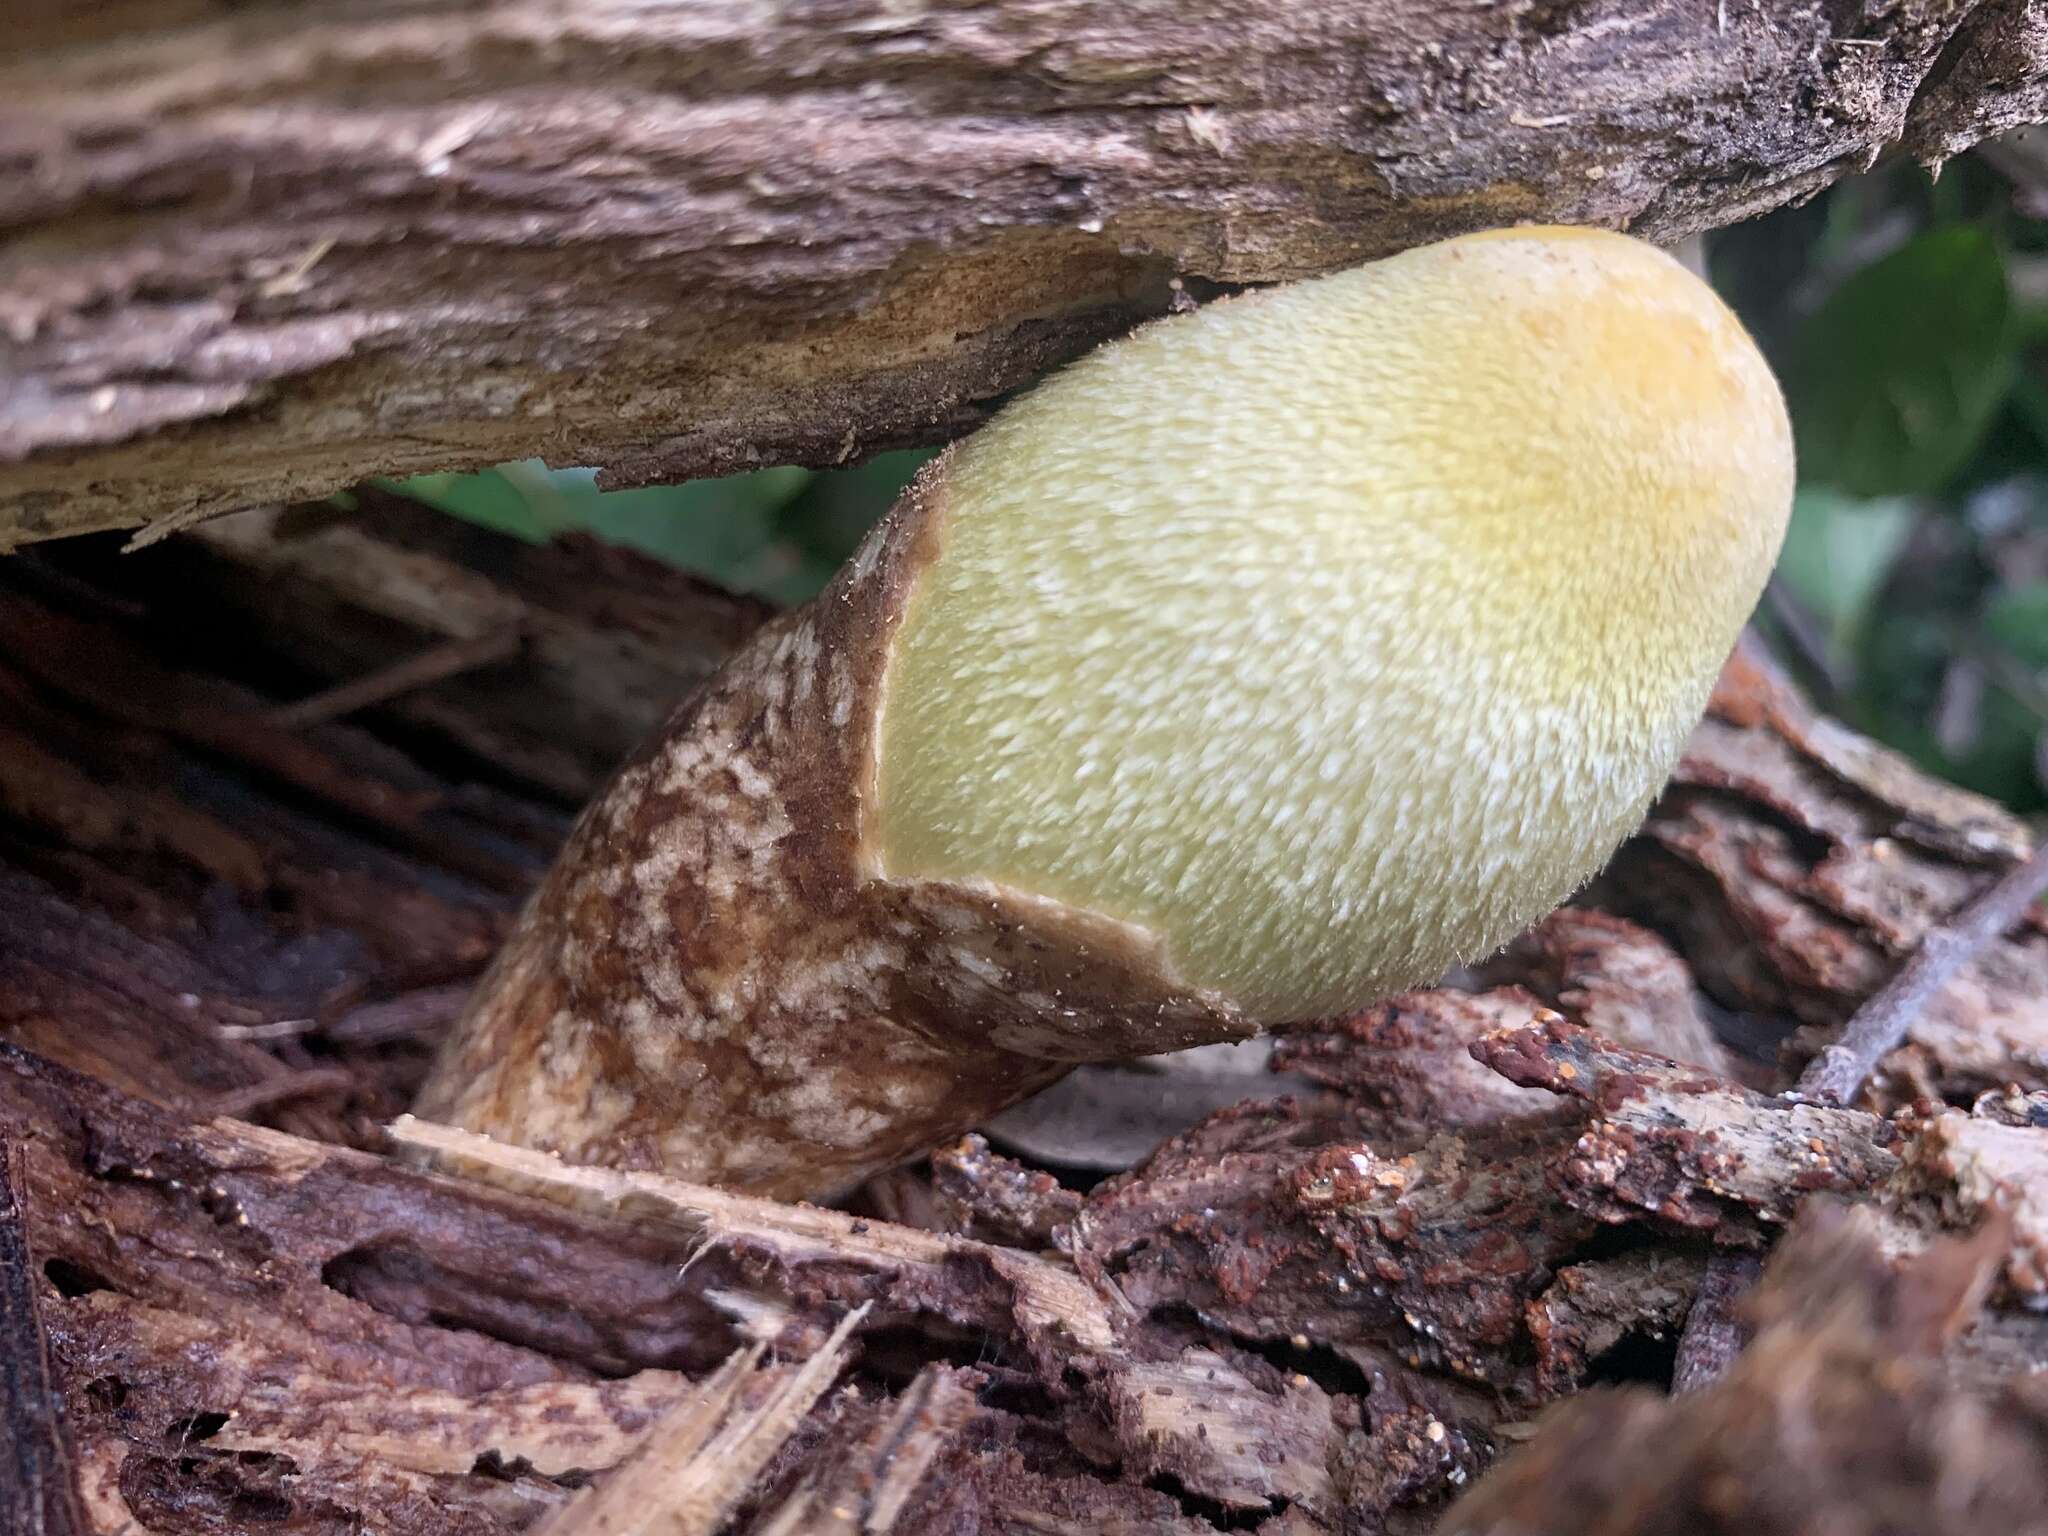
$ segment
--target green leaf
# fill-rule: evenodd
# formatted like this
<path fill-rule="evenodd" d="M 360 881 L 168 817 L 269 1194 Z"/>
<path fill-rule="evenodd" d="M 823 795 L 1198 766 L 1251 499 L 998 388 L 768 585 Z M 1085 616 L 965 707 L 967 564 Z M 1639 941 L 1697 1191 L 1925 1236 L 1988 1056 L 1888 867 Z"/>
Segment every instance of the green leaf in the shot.
<path fill-rule="evenodd" d="M 630 547 L 706 576 L 735 590 L 756 592 L 770 589 L 793 561 L 790 552 L 781 547 L 775 522 L 775 511 L 801 490 L 811 477 L 804 469 L 785 467 L 738 476 L 610 493 L 591 492 L 583 526 L 605 541 Z"/>
<path fill-rule="evenodd" d="M 793 605 L 817 593 L 929 454 L 887 453 L 856 469 L 822 474 L 787 466 L 719 479 L 614 492 L 599 492 L 593 469 L 550 469 L 538 459 L 509 463 L 478 475 L 422 475 L 391 487 L 470 521 L 538 543 L 571 531 L 582 531 L 709 577 L 725 586 Z"/>
<path fill-rule="evenodd" d="M 1854 653 L 1864 621 L 1918 515 L 1912 502 L 1904 499 L 1860 500 L 1825 488 L 1809 487 L 1798 492 L 1777 568 L 1779 579 L 1825 624 L 1836 659 L 1845 659 Z"/>
<path fill-rule="evenodd" d="M 2035 770 L 2035 743 L 2041 728 L 2041 717 L 1992 677 L 1985 678 L 1982 694 L 1957 723 L 1965 727 L 1963 739 L 1945 743 L 1937 737 L 1936 720 L 1943 714 L 1942 685 L 1955 662 L 1958 646 L 1953 604 L 1940 603 L 1917 610 L 1904 602 L 1887 611 L 1885 623 L 1868 625 L 1863 639 L 1852 722 L 1907 755 L 1930 773 L 2001 800 L 2017 810 L 2030 811 L 2042 803 L 2042 787 Z"/>
<path fill-rule="evenodd" d="M 855 468 L 816 475 L 801 493 L 783 505 L 778 516 L 784 534 L 825 563 L 829 572 L 850 555 L 864 536 L 932 454 L 926 451 L 888 451 Z"/>
<path fill-rule="evenodd" d="M 1987 604 L 1982 617 L 1982 627 L 1987 637 L 2031 671 L 2048 670 L 2048 583 L 2037 583 L 2011 589 L 1998 595 Z"/>
<path fill-rule="evenodd" d="M 557 529 L 536 508 L 527 495 L 498 469 L 474 474 L 431 474 L 383 484 L 390 489 L 467 520 L 533 543 L 545 542 Z"/>
<path fill-rule="evenodd" d="M 1804 477 L 1861 496 L 1933 493 L 1960 470 L 1981 441 L 2011 385 L 2016 361 L 2015 331 L 2002 256 L 1990 235 L 1977 227 L 1959 226 L 1927 232 L 1847 279 L 1800 331 L 1787 384 Z"/>
<path fill-rule="evenodd" d="M 790 573 L 801 566 L 804 554 L 781 537 L 775 515 L 813 479 L 811 472 L 791 466 L 681 485 L 608 492 L 598 490 L 594 469 L 550 469 L 541 461 L 527 459 L 474 475 L 428 475 L 398 483 L 394 489 L 465 519 L 537 543 L 563 533 L 581 531 L 700 573 L 736 590 L 786 594 Z"/>
<path fill-rule="evenodd" d="M 2023 366 L 2016 370 L 2010 400 L 2015 414 L 2033 436 L 2036 463 L 2040 448 L 2048 447 L 2048 387 L 2035 377 L 2031 367 Z"/>

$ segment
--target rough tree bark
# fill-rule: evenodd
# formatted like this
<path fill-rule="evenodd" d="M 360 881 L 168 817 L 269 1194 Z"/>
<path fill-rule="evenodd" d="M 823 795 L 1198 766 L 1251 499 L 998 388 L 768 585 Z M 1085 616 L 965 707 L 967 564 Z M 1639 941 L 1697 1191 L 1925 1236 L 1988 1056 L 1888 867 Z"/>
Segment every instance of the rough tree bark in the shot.
<path fill-rule="evenodd" d="M 361 0 L 321 7 L 137 0 L 89 9 L 33 0 L 0 69 L 0 546 L 83 529 L 176 522 L 267 500 L 324 494 L 371 474 L 471 467 L 523 455 L 603 465 L 617 483 L 725 472 L 775 460 L 821 463 L 958 432 L 997 393 L 1200 287 L 1293 278 L 1476 226 L 1533 218 L 1618 225 L 1666 239 L 1786 204 L 1891 151 L 1936 161 L 1997 130 L 2048 115 L 2048 8 L 2034 0 L 1537 0 L 1515 5 L 1408 0 L 882 3 Z"/>

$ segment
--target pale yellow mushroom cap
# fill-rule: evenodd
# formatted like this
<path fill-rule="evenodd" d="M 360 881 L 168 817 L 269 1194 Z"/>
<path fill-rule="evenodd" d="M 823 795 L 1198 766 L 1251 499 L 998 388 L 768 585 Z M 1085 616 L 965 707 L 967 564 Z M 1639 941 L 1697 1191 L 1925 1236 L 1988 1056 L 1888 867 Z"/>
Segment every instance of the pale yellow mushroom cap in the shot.
<path fill-rule="evenodd" d="M 888 663 L 868 843 L 886 876 L 985 882 L 1058 900 L 1150 929 L 1175 973 L 1270 1022 L 1344 1012 L 1490 951 L 1564 898 L 1606 860 L 1662 784 L 1775 560 L 1793 491 L 1793 444 L 1777 383 L 1741 325 L 1702 282 L 1657 249 L 1614 233 L 1530 227 L 1469 236 L 1158 323 L 1081 361 L 1004 410 L 959 451 L 946 481 L 940 553 L 918 579 Z"/>

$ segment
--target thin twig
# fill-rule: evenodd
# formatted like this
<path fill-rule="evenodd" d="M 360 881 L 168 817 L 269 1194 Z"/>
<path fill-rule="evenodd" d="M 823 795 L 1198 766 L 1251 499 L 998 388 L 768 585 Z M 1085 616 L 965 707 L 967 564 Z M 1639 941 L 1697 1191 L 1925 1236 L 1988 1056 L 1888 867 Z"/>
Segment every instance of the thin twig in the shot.
<path fill-rule="evenodd" d="M 469 671 L 513 659 L 524 645 L 520 629 L 508 626 L 473 637 L 451 640 L 431 646 L 387 667 L 269 712 L 268 721 L 279 729 L 297 730 L 331 721 Z"/>
<path fill-rule="evenodd" d="M 318 1021 L 310 1017 L 299 1017 L 252 1024 L 220 1024 L 215 1027 L 215 1033 L 224 1040 L 243 1041 L 266 1041 L 297 1038 L 312 1032 L 318 1027 Z"/>
<path fill-rule="evenodd" d="M 356 1085 L 356 1076 L 346 1069 L 337 1067 L 318 1067 L 256 1082 L 215 1095 L 206 1105 L 206 1113 L 216 1117 L 244 1118 L 251 1113 L 289 1100 L 316 1094 L 347 1092 Z"/>
<path fill-rule="evenodd" d="M 1983 948 L 2015 926 L 2048 887 L 2048 838 L 2034 852 L 1964 906 L 1928 930 L 1915 951 L 1890 981 L 1856 1011 L 1838 1038 L 1810 1062 L 1792 1092 L 1809 1103 L 1850 1104 L 1887 1054 L 1902 1044 L 1914 1022 L 1934 996 Z"/>
<path fill-rule="evenodd" d="M 430 1035 L 455 1022 L 474 987 L 474 981 L 469 981 L 419 988 L 379 1002 L 358 1005 L 321 1031 L 325 1038 L 336 1043 L 369 1044 Z"/>
<path fill-rule="evenodd" d="M 36 1295 L 41 1281 L 27 1239 L 22 1205 L 26 1183 L 21 1144 L 10 1140 L 0 1145 L 0 1536 L 81 1536 L 87 1529 L 78 1492 L 75 1455 L 63 1401 L 55 1382 Z"/>
<path fill-rule="evenodd" d="M 1930 930 L 1892 979 L 1853 1014 L 1838 1039 L 1813 1059 L 1787 1097 L 1833 1105 L 1852 1103 L 1884 1057 L 1901 1044 L 1926 1006 L 1965 964 L 2018 923 L 2048 887 L 2048 837 L 2030 855 Z M 1761 1270 L 1753 1255 L 1722 1251 L 1712 1257 L 1686 1321 L 1674 1368 L 1673 1392 L 1686 1392 L 1710 1385 L 1724 1373 L 1746 1342 L 1737 1309 Z"/>
<path fill-rule="evenodd" d="M 1678 1345 L 1672 1381 L 1673 1394 L 1691 1392 L 1710 1385 L 1724 1373 L 1746 1345 L 1748 1331 L 1736 1313 L 1739 1303 L 1754 1285 L 1761 1271 L 1761 1261 L 1755 1254 L 1721 1249 L 1711 1256 L 1690 1310 Z"/>
<path fill-rule="evenodd" d="M 1831 707 L 1840 700 L 1855 680 L 1835 658 L 1823 625 L 1778 577 L 1774 577 L 1766 584 L 1763 602 L 1795 664 L 1822 708 L 1836 713 Z"/>

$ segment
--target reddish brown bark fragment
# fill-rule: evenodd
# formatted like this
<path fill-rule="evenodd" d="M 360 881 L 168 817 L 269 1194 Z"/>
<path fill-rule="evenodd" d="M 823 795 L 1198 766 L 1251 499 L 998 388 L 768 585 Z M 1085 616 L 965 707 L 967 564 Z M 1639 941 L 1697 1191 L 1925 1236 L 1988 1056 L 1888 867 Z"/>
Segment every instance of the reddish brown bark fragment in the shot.
<path fill-rule="evenodd" d="M 1451 1510 L 1440 1528 L 1447 1536 L 1504 1532 L 1606 1536 L 1669 1531 L 1793 1533 L 1820 1529 L 2002 1534 L 2036 1529 L 2048 1500 L 2048 1403 L 2035 1382 L 2015 1381 L 1990 1389 L 1956 1382 L 1936 1353 L 1959 1320 L 1975 1312 L 1994 1253 L 1972 1244 L 1948 1244 L 1896 1272 L 1884 1261 L 1869 1226 L 1839 1217 L 1806 1222 L 1775 1259 L 1756 1303 L 1760 1337 L 1716 1386 L 1676 1399 L 1640 1389 L 1590 1392 L 1548 1418 L 1537 1438 Z"/>

